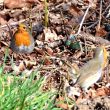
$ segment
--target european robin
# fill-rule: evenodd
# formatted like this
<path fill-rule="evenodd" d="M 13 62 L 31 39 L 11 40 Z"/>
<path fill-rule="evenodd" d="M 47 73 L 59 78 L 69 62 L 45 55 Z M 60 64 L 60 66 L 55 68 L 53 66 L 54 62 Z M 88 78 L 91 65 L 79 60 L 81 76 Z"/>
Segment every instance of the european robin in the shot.
<path fill-rule="evenodd" d="M 95 83 L 101 78 L 103 69 L 105 68 L 103 67 L 106 67 L 108 59 L 107 60 L 108 54 L 108 53 L 104 46 L 100 46 L 102 47 L 97 47 L 95 50 L 95 55 L 93 59 L 89 61 L 83 66 L 79 69 L 79 73 L 78 71 L 79 76 L 76 82 L 77 83 L 83 88 L 81 89 L 87 90 L 91 85 Z"/>
<path fill-rule="evenodd" d="M 34 47 L 34 37 L 33 39 L 32 35 L 29 30 L 26 26 L 25 24 L 19 24 L 18 27 L 17 31 L 15 33 L 11 39 L 11 43 L 10 46 L 12 50 L 18 53 L 31 53 L 33 51 Z"/>

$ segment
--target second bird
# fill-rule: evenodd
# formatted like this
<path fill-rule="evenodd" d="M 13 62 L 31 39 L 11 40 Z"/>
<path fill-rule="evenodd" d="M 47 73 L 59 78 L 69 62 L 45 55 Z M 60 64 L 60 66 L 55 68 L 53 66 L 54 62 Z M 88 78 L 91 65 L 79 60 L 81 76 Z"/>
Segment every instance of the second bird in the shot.
<path fill-rule="evenodd" d="M 95 50 L 95 54 L 94 58 L 86 63 L 85 65 L 81 67 L 78 73 L 79 73 L 79 76 L 76 82 L 77 83 L 85 90 L 87 90 L 91 85 L 95 83 L 101 78 L 103 70 L 107 63 L 108 52 L 107 51 L 104 46 L 100 46 L 102 47 L 97 47 Z"/>

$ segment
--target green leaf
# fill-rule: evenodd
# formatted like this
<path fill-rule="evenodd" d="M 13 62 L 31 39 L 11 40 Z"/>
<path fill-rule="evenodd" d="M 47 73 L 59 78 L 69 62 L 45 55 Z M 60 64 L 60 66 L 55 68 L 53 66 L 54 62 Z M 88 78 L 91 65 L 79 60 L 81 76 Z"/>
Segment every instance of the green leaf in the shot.
<path fill-rule="evenodd" d="M 70 46 L 71 49 L 78 49 L 79 51 L 80 47 L 80 42 L 74 42 L 76 43 L 71 43 Z"/>
<path fill-rule="evenodd" d="M 67 40 L 65 43 L 66 46 L 70 46 L 71 42 L 71 40 Z"/>

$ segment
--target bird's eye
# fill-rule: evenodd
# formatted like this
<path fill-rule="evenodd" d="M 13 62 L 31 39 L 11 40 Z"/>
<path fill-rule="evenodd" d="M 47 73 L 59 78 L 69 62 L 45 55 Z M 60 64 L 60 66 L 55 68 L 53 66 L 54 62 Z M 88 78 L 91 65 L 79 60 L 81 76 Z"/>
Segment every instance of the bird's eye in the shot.
<path fill-rule="evenodd" d="M 26 29 L 26 27 L 23 27 L 23 29 Z"/>

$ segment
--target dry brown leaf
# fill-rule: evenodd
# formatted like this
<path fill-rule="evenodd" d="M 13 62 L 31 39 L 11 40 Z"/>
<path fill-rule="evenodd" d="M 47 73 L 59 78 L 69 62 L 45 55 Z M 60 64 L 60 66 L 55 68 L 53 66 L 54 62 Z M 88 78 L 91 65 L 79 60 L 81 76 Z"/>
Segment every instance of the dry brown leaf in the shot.
<path fill-rule="evenodd" d="M 81 19 L 84 14 L 84 12 L 79 8 L 73 5 L 72 5 L 69 10 L 72 15 L 74 16 L 75 20 L 75 21 L 80 22 Z"/>
<path fill-rule="evenodd" d="M 84 53 L 80 51 L 78 51 L 72 56 L 76 59 L 79 59 L 77 58 L 81 57 L 82 53 L 83 55 Z"/>
<path fill-rule="evenodd" d="M 17 76 L 20 72 L 19 67 L 15 65 L 14 64 L 12 68 L 16 74 Z"/>
<path fill-rule="evenodd" d="M 6 18 L 6 16 L 1 14 L 0 15 L 0 24 L 3 25 L 7 23 Z"/>
<path fill-rule="evenodd" d="M 33 69 L 30 70 L 26 69 L 22 72 L 25 77 L 29 77 L 31 74 L 33 70 Z"/>
<path fill-rule="evenodd" d="M 30 61 L 26 60 L 24 61 L 26 65 L 26 67 L 31 67 L 35 65 L 36 65 L 36 61 Z"/>
<path fill-rule="evenodd" d="M 60 14 L 50 13 L 49 16 L 51 23 L 58 24 L 60 24 L 62 22 L 61 17 L 61 15 Z"/>
<path fill-rule="evenodd" d="M 16 74 L 17 76 L 24 68 L 25 70 L 25 66 L 22 60 L 18 66 L 17 67 L 14 63 L 12 66 L 14 66 L 12 68 Z"/>
<path fill-rule="evenodd" d="M 86 100 L 88 99 L 84 99 L 84 97 L 82 93 L 81 93 L 76 102 L 76 104 L 78 104 L 85 101 Z"/>
<path fill-rule="evenodd" d="M 35 3 L 36 2 L 40 4 L 39 0 L 24 0 L 30 3 Z"/>
<path fill-rule="evenodd" d="M 44 60 L 44 64 L 47 65 L 48 65 L 52 64 L 52 62 L 49 58 L 45 58 Z"/>
<path fill-rule="evenodd" d="M 91 8 L 95 9 L 97 5 L 97 0 L 85 0 L 83 1 L 91 5 Z"/>
<path fill-rule="evenodd" d="M 43 52 L 45 51 L 37 47 L 35 47 L 36 52 L 37 52 L 42 55 L 46 54 Z"/>
<path fill-rule="evenodd" d="M 107 32 L 102 28 L 100 26 L 99 30 L 96 26 L 96 32 L 95 36 L 97 36 L 101 37 L 106 36 Z"/>
<path fill-rule="evenodd" d="M 63 109 L 67 109 L 66 110 L 69 108 L 67 103 L 66 105 L 64 102 L 64 98 L 60 96 L 59 97 L 57 100 L 57 106 Z"/>
<path fill-rule="evenodd" d="M 18 67 L 21 72 L 24 68 L 25 69 L 24 61 L 21 61 Z"/>
<path fill-rule="evenodd" d="M 36 43 L 38 46 L 43 45 L 45 44 L 41 41 L 39 40 L 36 40 Z"/>
<path fill-rule="evenodd" d="M 31 5 L 32 4 L 38 1 L 39 0 L 4 0 L 4 3 L 5 7 L 10 8 L 10 9 L 17 8 L 30 7 Z"/>
<path fill-rule="evenodd" d="M 94 89 L 91 89 L 89 93 L 88 92 L 89 97 L 95 98 L 96 96 L 97 98 L 97 93 L 95 92 L 98 92 Z"/>
<path fill-rule="evenodd" d="M 44 29 L 45 41 L 50 42 L 48 41 L 53 41 L 58 40 L 58 37 L 54 30 L 51 31 L 49 28 L 46 28 Z"/>
<path fill-rule="evenodd" d="M 91 89 L 89 93 L 88 94 L 89 97 L 95 98 L 101 96 L 105 96 L 110 95 L 110 88 L 104 87 L 100 88 L 96 89 L 98 90 Z"/>
<path fill-rule="evenodd" d="M 99 88 L 96 93 L 97 93 L 97 96 L 103 96 L 110 95 L 110 88 Z"/>
<path fill-rule="evenodd" d="M 84 14 L 81 9 L 73 5 L 71 6 L 69 12 L 70 10 L 71 14 L 77 17 L 78 15 L 78 17 Z"/>
<path fill-rule="evenodd" d="M 50 55 L 53 55 L 53 51 L 50 47 L 46 46 L 45 48 L 47 53 Z"/>

